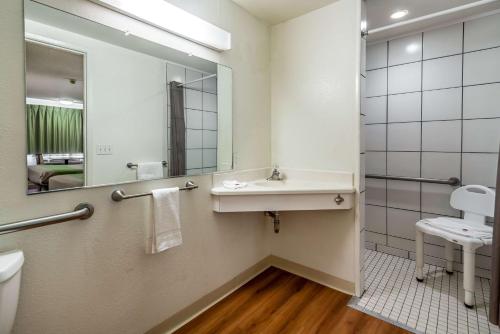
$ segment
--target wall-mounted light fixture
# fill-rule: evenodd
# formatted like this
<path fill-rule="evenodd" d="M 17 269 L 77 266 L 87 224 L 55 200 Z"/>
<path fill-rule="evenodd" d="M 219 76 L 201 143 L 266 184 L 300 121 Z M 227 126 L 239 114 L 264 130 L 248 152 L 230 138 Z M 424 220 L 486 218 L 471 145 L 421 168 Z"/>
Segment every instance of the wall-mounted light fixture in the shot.
<path fill-rule="evenodd" d="M 231 34 L 224 30 L 202 19 L 179 8 L 163 0 L 90 0 L 106 7 L 159 28 L 187 39 L 219 51 L 231 50 Z"/>

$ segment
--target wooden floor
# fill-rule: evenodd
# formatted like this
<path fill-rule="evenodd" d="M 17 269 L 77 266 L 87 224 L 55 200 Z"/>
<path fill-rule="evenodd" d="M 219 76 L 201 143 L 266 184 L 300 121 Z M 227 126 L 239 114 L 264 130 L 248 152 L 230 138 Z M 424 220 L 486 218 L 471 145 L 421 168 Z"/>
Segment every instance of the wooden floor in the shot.
<path fill-rule="evenodd" d="M 408 333 L 407 331 L 353 309 L 347 306 L 350 296 L 276 268 L 269 268 L 258 276 L 178 330 L 174 333 L 308 333 Z"/>

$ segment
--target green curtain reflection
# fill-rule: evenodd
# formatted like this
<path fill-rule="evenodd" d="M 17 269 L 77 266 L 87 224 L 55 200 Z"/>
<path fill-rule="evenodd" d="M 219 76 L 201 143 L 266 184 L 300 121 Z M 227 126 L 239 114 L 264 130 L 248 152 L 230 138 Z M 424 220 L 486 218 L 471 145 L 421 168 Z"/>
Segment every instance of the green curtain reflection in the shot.
<path fill-rule="evenodd" d="M 55 153 L 79 153 L 83 152 L 83 110 L 39 105 L 27 105 L 27 122 L 28 154 Z"/>

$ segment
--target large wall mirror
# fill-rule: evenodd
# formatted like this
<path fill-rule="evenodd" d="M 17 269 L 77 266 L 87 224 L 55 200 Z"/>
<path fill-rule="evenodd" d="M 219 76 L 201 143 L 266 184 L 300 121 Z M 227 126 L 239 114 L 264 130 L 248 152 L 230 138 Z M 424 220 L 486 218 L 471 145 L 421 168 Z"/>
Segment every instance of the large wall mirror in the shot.
<path fill-rule="evenodd" d="M 232 73 L 230 68 L 145 40 L 133 35 L 29 0 L 25 0 L 26 99 L 27 153 L 27 190 L 30 195 L 51 191 L 188 175 L 197 175 L 232 169 Z"/>

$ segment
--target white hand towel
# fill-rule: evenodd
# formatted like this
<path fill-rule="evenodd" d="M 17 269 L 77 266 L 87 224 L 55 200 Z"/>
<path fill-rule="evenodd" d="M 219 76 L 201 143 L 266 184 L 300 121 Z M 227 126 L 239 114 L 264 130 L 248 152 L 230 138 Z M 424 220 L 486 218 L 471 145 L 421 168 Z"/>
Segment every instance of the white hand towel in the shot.
<path fill-rule="evenodd" d="M 182 244 L 182 238 L 180 226 L 179 193 L 179 188 L 171 188 L 157 189 L 152 191 L 153 197 L 153 218 L 146 227 L 147 238 L 146 239 L 146 254 L 153 254 L 161 252 L 165 250 Z"/>
<path fill-rule="evenodd" d="M 163 178 L 163 166 L 162 162 L 147 162 L 145 163 L 138 163 L 137 172 L 137 179 L 140 180 L 146 180 Z"/>
<path fill-rule="evenodd" d="M 228 189 L 238 189 L 243 188 L 247 186 L 247 183 L 245 182 L 240 182 L 236 180 L 226 180 L 228 181 L 223 181 L 223 186 Z"/>

